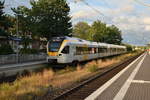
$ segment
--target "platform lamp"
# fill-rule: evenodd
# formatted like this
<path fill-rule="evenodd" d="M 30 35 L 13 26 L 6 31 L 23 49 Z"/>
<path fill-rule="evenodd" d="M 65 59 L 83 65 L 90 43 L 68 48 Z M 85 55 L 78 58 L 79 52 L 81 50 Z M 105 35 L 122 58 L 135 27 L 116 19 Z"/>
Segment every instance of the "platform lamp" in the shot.
<path fill-rule="evenodd" d="M 16 14 L 17 20 L 16 29 L 18 41 L 17 42 L 17 47 L 16 60 L 18 64 L 19 62 L 19 15 L 22 15 L 20 14 Z"/>

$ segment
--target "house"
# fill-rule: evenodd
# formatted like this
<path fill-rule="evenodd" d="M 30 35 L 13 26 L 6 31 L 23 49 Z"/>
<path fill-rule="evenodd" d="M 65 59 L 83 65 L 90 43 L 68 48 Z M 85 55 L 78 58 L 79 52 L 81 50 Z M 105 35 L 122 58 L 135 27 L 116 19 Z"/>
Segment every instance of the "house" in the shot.
<path fill-rule="evenodd" d="M 0 34 L 0 47 L 2 43 L 3 44 L 10 44 L 10 45 L 15 53 L 16 51 L 17 53 L 18 48 L 19 50 L 23 48 L 23 44 L 22 43 L 23 40 L 20 36 L 19 38 L 15 36 L 1 36 Z M 31 39 L 32 42 L 27 46 L 27 48 L 41 50 L 46 49 L 47 40 L 43 38 L 41 38 L 37 40 L 33 40 Z"/>
<path fill-rule="evenodd" d="M 41 50 L 46 49 L 47 40 L 45 38 L 41 38 L 38 40 L 32 40 L 32 48 L 35 49 Z"/>
<path fill-rule="evenodd" d="M 30 40 L 32 41 L 27 47 L 27 48 L 41 50 L 46 49 L 46 45 L 47 41 L 45 39 L 42 39 L 38 40 Z M 9 36 L 9 43 L 13 49 L 15 53 L 16 51 L 17 53 L 17 49 L 20 48 L 18 49 L 22 49 L 23 48 L 22 39 L 23 38 L 19 38 L 11 36 L 10 38 Z M 16 47 L 18 46 L 18 48 Z"/>

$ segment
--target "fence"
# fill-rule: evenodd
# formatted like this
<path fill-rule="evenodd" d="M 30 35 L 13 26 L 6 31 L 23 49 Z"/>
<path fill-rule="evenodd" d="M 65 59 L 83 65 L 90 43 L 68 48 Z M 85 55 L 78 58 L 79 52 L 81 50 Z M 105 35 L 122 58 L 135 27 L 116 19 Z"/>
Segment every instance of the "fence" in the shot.
<path fill-rule="evenodd" d="M 0 65 L 10 64 L 14 64 L 27 62 L 38 61 L 46 60 L 46 54 L 20 54 L 19 53 L 18 58 L 16 54 L 12 54 L 10 55 L 0 55 Z"/>

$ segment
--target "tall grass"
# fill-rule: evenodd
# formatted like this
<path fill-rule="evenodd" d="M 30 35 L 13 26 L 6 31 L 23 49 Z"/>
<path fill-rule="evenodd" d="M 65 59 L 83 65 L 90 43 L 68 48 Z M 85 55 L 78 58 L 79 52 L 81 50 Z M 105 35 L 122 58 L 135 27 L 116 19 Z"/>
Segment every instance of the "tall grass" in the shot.
<path fill-rule="evenodd" d="M 79 65 L 75 68 L 69 66 L 62 70 L 54 72 L 52 69 L 48 69 L 43 71 L 39 73 L 31 73 L 30 76 L 19 77 L 15 82 L 8 84 L 10 83 L 4 83 L 0 85 L 0 100 L 30 100 L 34 99 L 38 96 L 42 96 L 49 90 L 51 90 L 57 88 L 63 88 L 85 78 L 86 77 L 92 75 L 92 73 L 94 73 L 99 70 L 106 67 L 119 62 L 131 56 L 135 55 L 135 53 L 133 54 L 126 54 L 109 59 L 102 60 L 92 61 L 88 63 L 83 66 Z"/>
<path fill-rule="evenodd" d="M 39 74 L 32 73 L 32 75 L 31 76 L 27 76 L 18 78 L 15 82 L 10 84 L 6 83 L 1 84 L 0 87 L 0 100 L 28 100 L 32 99 L 37 96 L 43 96 L 41 95 L 45 94 L 46 90 L 50 88 L 52 86 L 49 84 L 51 80 L 54 76 L 54 72 L 51 70 L 45 70 L 41 73 L 37 73 Z"/>

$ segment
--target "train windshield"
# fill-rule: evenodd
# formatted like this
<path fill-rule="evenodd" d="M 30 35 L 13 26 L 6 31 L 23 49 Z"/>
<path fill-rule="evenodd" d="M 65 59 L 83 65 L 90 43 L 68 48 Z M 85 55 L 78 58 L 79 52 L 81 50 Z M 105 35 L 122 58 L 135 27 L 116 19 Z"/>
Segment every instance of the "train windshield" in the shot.
<path fill-rule="evenodd" d="M 50 42 L 49 45 L 49 52 L 58 52 L 59 49 L 61 45 L 61 42 Z"/>
<path fill-rule="evenodd" d="M 62 43 L 65 38 L 63 37 L 56 37 L 52 38 L 49 42 L 49 45 L 48 46 L 49 52 L 58 52 L 60 47 Z"/>

